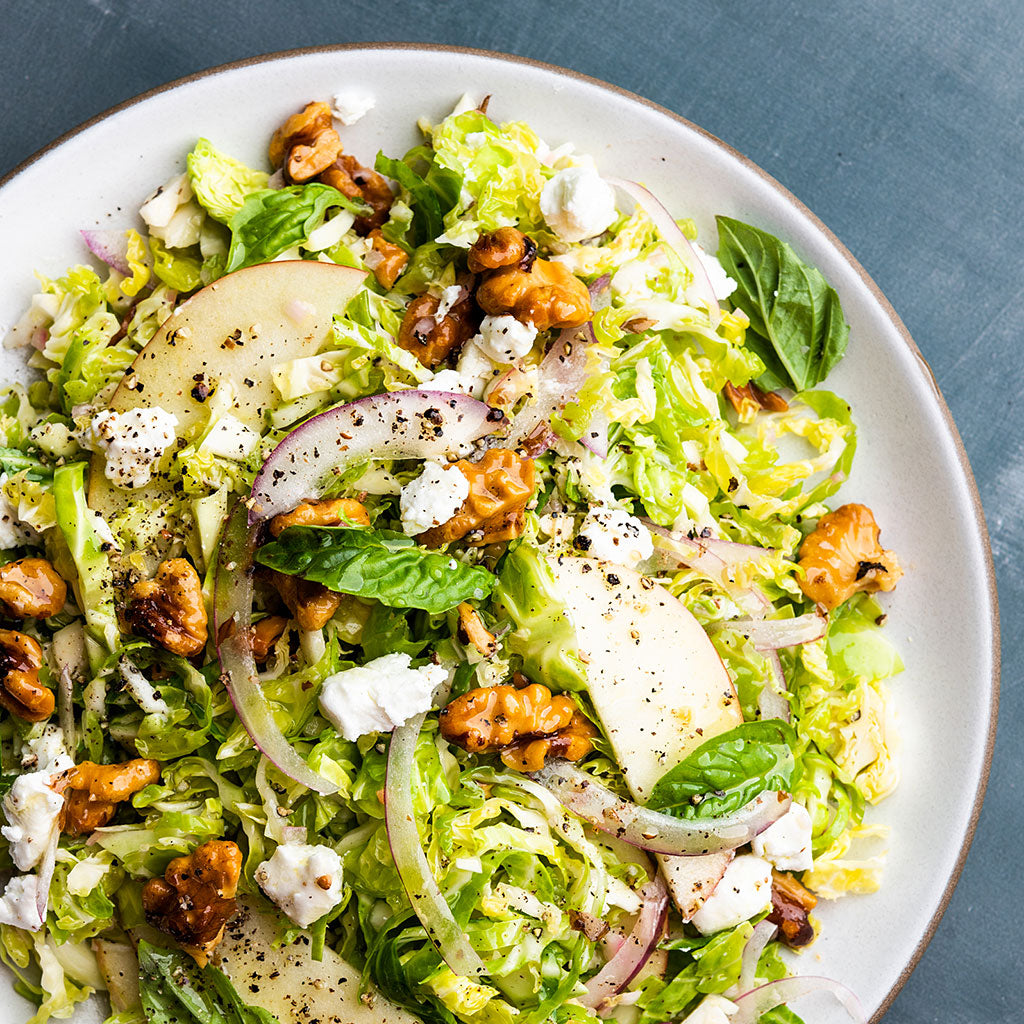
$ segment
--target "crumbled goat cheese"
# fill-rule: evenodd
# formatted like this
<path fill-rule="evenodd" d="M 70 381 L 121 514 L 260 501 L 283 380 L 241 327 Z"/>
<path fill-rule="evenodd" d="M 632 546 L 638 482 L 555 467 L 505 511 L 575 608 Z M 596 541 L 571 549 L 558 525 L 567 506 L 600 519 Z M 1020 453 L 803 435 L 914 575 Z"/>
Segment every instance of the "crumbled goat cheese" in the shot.
<path fill-rule="evenodd" d="M 463 296 L 465 289 L 460 285 L 453 285 L 443 288 L 440 298 L 438 306 L 434 314 L 434 319 L 438 324 L 442 320 L 459 301 Z"/>
<path fill-rule="evenodd" d="M 719 300 L 723 300 L 729 297 L 737 287 L 736 282 L 728 276 L 717 257 L 713 254 L 706 251 L 697 242 L 691 242 L 692 247 L 696 253 L 706 273 L 715 296 Z"/>
<path fill-rule="evenodd" d="M 587 556 L 631 567 L 653 556 L 654 546 L 650 533 L 640 520 L 623 511 L 615 509 L 590 510 L 584 520 L 574 545 Z"/>
<path fill-rule="evenodd" d="M 63 732 L 60 726 L 48 724 L 37 738 L 26 740 L 21 761 L 21 768 L 52 772 L 58 770 L 54 766 L 60 764 L 66 767 L 65 759 L 67 755 Z"/>
<path fill-rule="evenodd" d="M 19 516 L 18 511 L 11 503 L 4 492 L 0 489 L 0 549 L 6 550 L 26 544 L 38 543 L 38 533 L 29 525 L 23 522 Z M 7 482 L 7 473 L 0 474 L 0 488 Z"/>
<path fill-rule="evenodd" d="M 260 434 L 229 413 L 221 416 L 200 444 L 199 452 L 238 462 L 244 461 L 253 451 L 260 442 Z"/>
<path fill-rule="evenodd" d="M 9 841 L 11 857 L 20 871 L 29 871 L 36 867 L 59 826 L 59 818 L 64 805 L 63 798 L 50 787 L 57 775 L 73 766 L 73 762 L 64 752 L 43 770 L 21 775 L 16 779 L 1 804 L 8 823 L 0 829 L 0 834 Z"/>
<path fill-rule="evenodd" d="M 363 117 L 376 106 L 375 97 L 365 90 L 355 87 L 347 87 L 334 95 L 331 110 L 332 115 L 347 126 L 355 123 Z"/>
<path fill-rule="evenodd" d="M 31 931 L 36 931 L 43 927 L 37 905 L 37 898 L 39 878 L 35 875 L 24 875 L 11 878 L 0 897 L 0 923 Z"/>
<path fill-rule="evenodd" d="M 102 453 L 106 460 L 105 475 L 115 486 L 131 489 L 144 487 L 150 482 L 155 464 L 175 439 L 175 431 L 178 421 L 174 415 L 158 407 L 138 408 L 121 413 L 105 410 L 95 415 L 90 425 L 79 437 L 83 446 Z"/>
<path fill-rule="evenodd" d="M 324 682 L 319 700 L 322 711 L 344 738 L 351 741 L 373 732 L 389 732 L 417 714 L 430 710 L 432 693 L 446 679 L 447 673 L 443 667 L 431 664 L 411 669 L 411 657 L 405 653 L 394 653 L 375 659 L 362 666 L 345 670 L 328 677 Z"/>
<path fill-rule="evenodd" d="M 577 242 L 602 234 L 616 219 L 615 194 L 613 188 L 592 168 L 585 166 L 573 166 L 560 171 L 544 185 L 540 200 L 541 211 L 548 226 L 565 242 Z"/>
<path fill-rule="evenodd" d="M 751 855 L 742 855 L 734 858 L 712 893 L 693 917 L 692 922 L 702 935 L 710 935 L 736 926 L 771 906 L 771 888 L 772 884 L 771 865 L 764 859 Z"/>
<path fill-rule="evenodd" d="M 469 495 L 469 482 L 463 473 L 455 466 L 447 467 L 435 462 L 425 462 L 421 475 L 402 488 L 399 502 L 401 518 L 404 530 L 407 535 L 413 536 L 446 522 L 454 516 Z"/>
<path fill-rule="evenodd" d="M 481 321 L 479 332 L 472 340 L 490 360 L 501 363 L 511 363 L 526 356 L 531 350 L 537 335 L 537 329 L 530 323 L 521 322 L 511 315 L 488 316 Z"/>
<path fill-rule="evenodd" d="M 342 861 L 336 851 L 325 845 L 285 844 L 277 848 L 269 860 L 264 861 L 256 868 L 255 879 L 265 893 L 293 923 L 305 928 L 328 913 L 340 902 L 342 895 Z"/>
<path fill-rule="evenodd" d="M 681 1024 L 729 1024 L 729 1018 L 736 1013 L 738 1008 L 734 1002 L 720 995 L 711 994 L 706 996 L 698 1005 L 695 1010 L 686 1017 Z"/>
<path fill-rule="evenodd" d="M 801 804 L 793 803 L 788 811 L 754 839 L 752 843 L 753 852 L 769 861 L 780 871 L 805 871 L 813 868 L 813 858 L 811 850 L 812 836 L 812 823 L 808 811 Z"/>

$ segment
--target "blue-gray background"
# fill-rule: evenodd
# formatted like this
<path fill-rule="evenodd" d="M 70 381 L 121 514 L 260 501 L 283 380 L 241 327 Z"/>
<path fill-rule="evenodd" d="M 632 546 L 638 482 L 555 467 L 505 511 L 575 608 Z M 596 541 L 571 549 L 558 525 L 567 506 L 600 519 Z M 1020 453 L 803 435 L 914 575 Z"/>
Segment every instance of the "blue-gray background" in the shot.
<path fill-rule="evenodd" d="M 0 0 L 0 176 L 67 129 L 140 92 L 216 64 L 286 48 L 356 41 L 416 40 L 501 50 L 570 67 L 642 94 L 696 122 L 752 158 L 805 202 L 837 233 L 887 294 L 934 369 L 970 454 L 991 530 L 1003 614 L 1004 680 L 1000 732 L 988 796 L 964 875 L 935 938 L 886 1018 L 886 1024 L 1007 1024 L 1024 1020 L 1024 908 L 1019 869 L 1023 815 L 1019 784 L 1024 766 L 1024 696 L 1017 684 L 1024 667 L 1024 369 L 1024 0 L 588 0 L 584 3 L 549 0 L 369 0 L 175 0 Z"/>

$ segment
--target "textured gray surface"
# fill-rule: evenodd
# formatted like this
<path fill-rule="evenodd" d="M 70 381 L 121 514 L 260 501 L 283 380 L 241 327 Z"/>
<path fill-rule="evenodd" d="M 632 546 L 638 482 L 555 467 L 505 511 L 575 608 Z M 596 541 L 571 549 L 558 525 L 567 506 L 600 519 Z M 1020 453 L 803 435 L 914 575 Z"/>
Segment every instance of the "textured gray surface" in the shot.
<path fill-rule="evenodd" d="M 418 40 L 503 50 L 574 68 L 645 95 L 701 125 L 752 158 L 809 205 L 849 247 L 892 301 L 935 371 L 970 454 L 991 530 L 1003 614 L 1004 678 L 1001 727 L 988 797 L 965 873 L 936 937 L 886 1018 L 887 1024 L 1007 1024 L 1023 1019 L 1024 977 L 1019 968 L 1024 904 L 1018 883 L 1024 765 L 1024 697 L 1017 683 L 1024 669 L 1024 375 L 1020 338 L 1024 314 L 1024 4 L 1017 0 L 870 0 L 811 3 L 794 0 L 662 0 L 494 3 L 487 0 L 391 0 L 390 4 L 304 0 L 178 0 L 177 4 L 114 0 L 0 0 L 0 175 L 80 121 L 149 88 L 216 64 L 289 47 L 384 39 Z"/>

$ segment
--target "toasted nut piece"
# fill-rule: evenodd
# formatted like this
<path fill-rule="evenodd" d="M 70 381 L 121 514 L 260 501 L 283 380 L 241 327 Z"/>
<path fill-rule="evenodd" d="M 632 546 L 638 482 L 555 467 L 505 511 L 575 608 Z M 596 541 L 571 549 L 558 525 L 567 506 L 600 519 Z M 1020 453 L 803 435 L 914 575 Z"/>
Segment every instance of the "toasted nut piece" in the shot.
<path fill-rule="evenodd" d="M 507 684 L 473 689 L 449 703 L 439 714 L 441 732 L 447 740 L 472 752 L 496 751 L 508 746 L 521 737 L 549 736 L 569 726 L 576 709 L 575 703 L 568 697 L 561 695 L 553 696 L 548 688 L 539 683 L 532 683 L 521 689 Z"/>
<path fill-rule="evenodd" d="M 382 226 L 388 218 L 395 197 L 386 179 L 375 171 L 362 165 L 352 156 L 340 153 L 336 160 L 320 174 L 319 181 L 336 188 L 349 198 L 360 198 L 370 206 L 372 213 L 357 217 L 354 223 L 354 228 L 358 234 L 365 236 Z"/>
<path fill-rule="evenodd" d="M 459 512 L 448 521 L 419 535 L 417 541 L 431 548 L 465 537 L 473 546 L 512 540 L 521 533 L 525 522 L 525 507 L 533 493 L 535 482 L 534 462 L 507 449 L 491 448 L 476 464 L 461 459 L 453 465 L 466 476 L 470 483 L 470 493 Z"/>
<path fill-rule="evenodd" d="M 35 722 L 45 720 L 53 713 L 55 705 L 54 693 L 39 683 L 38 674 L 43 662 L 43 650 L 36 640 L 24 633 L 8 630 L 0 630 L 0 704 L 12 714 L 26 721 Z"/>
<path fill-rule="evenodd" d="M 302 503 L 290 512 L 280 514 L 272 518 L 269 525 L 270 534 L 276 538 L 287 528 L 293 526 L 333 526 L 354 524 L 363 527 L 371 526 L 369 515 L 365 507 L 356 499 L 337 498 L 325 500 L 312 500 Z"/>
<path fill-rule="evenodd" d="M 476 273 L 508 266 L 517 266 L 528 272 L 536 253 L 536 244 L 516 228 L 503 226 L 492 233 L 481 235 L 468 252 L 468 267 L 470 271 Z"/>
<path fill-rule="evenodd" d="M 463 602 L 458 605 L 459 622 L 458 631 L 458 638 L 461 643 L 466 644 L 472 643 L 479 653 L 485 657 L 489 657 L 496 653 L 498 646 L 495 636 L 486 629 L 478 612 L 469 603 Z"/>
<path fill-rule="evenodd" d="M 555 328 L 568 328 L 580 326 L 588 321 L 593 314 L 589 293 L 585 285 L 562 264 L 535 258 L 527 271 L 517 266 L 505 266 L 487 273 L 476 292 L 476 301 L 483 311 L 492 315 L 510 314 L 520 321 L 529 322 L 539 331 Z"/>
<path fill-rule="evenodd" d="M 324 102 L 311 102 L 300 112 L 289 117 L 273 135 L 269 149 L 270 162 L 275 168 L 284 165 L 287 177 L 293 182 L 302 183 L 310 180 L 333 164 L 342 150 L 341 140 L 333 125 L 329 107 Z"/>
<path fill-rule="evenodd" d="M 118 805 L 160 778 L 159 762 L 151 759 L 135 759 L 120 764 L 102 765 L 86 760 L 63 773 L 53 784 L 55 792 L 64 794 L 65 806 L 62 814 L 61 829 L 70 836 L 87 834 L 111 822 Z"/>
<path fill-rule="evenodd" d="M 780 939 L 788 946 L 795 948 L 809 944 L 816 936 L 808 914 L 817 904 L 817 897 L 791 874 L 772 871 L 772 910 L 767 919 L 778 926 Z"/>
<path fill-rule="evenodd" d="M 270 652 L 287 627 L 288 620 L 284 616 L 272 615 L 260 620 L 253 628 L 250 646 L 255 660 L 259 663 L 263 663 L 268 659 Z"/>
<path fill-rule="evenodd" d="M 320 629 L 330 620 L 342 603 L 342 595 L 330 590 L 320 583 L 274 571 L 270 571 L 270 578 L 281 599 L 301 629 L 308 632 Z"/>
<path fill-rule="evenodd" d="M 592 739 L 598 735 L 597 730 L 585 716 L 576 711 L 567 727 L 551 736 L 522 739 L 503 749 L 500 756 L 506 767 L 523 772 L 539 771 L 548 759 L 560 758 L 571 761 L 578 761 L 593 750 Z"/>
<path fill-rule="evenodd" d="M 475 332 L 479 324 L 479 317 L 467 289 L 466 295 L 451 307 L 447 314 L 438 322 L 435 315 L 441 300 L 427 293 L 413 300 L 406 310 L 399 333 L 398 343 L 400 347 L 415 354 L 423 365 L 433 368 L 443 361 L 451 352 L 458 352 Z"/>
<path fill-rule="evenodd" d="M 55 615 L 61 611 L 66 600 L 67 588 L 66 584 L 49 561 L 43 558 L 29 557 L 8 563 L 0 567 L 0 614 L 8 618 L 17 619 L 35 618 L 42 619 Z"/>
<path fill-rule="evenodd" d="M 738 388 L 729 382 L 725 383 L 724 393 L 738 415 L 741 422 L 749 422 L 756 413 L 761 410 L 772 412 L 783 412 L 789 409 L 788 403 L 776 392 L 772 391 L 764 392 L 752 381 Z"/>
<path fill-rule="evenodd" d="M 814 531 L 805 538 L 799 550 L 799 563 L 805 576 L 797 581 L 805 595 L 830 611 L 858 592 L 892 591 L 903 574 L 894 552 L 882 549 L 879 543 L 879 528 L 870 509 L 862 504 L 847 504 L 822 517 Z"/>
<path fill-rule="evenodd" d="M 199 846 L 189 855 L 173 859 L 168 865 L 163 879 L 155 878 L 147 881 L 142 890 L 142 903 L 148 923 L 177 940 L 201 965 L 205 964 L 208 955 L 221 939 L 226 924 L 236 911 L 235 895 L 242 865 L 242 855 L 238 846 L 232 841 L 212 840 Z"/>
<path fill-rule="evenodd" d="M 188 657 L 198 654 L 205 646 L 208 638 L 207 619 L 200 579 L 194 567 L 184 558 L 174 558 L 160 563 L 155 578 L 137 583 L 129 591 L 123 618 L 128 630 L 151 640 L 173 653 Z"/>
<path fill-rule="evenodd" d="M 401 247 L 386 240 L 379 229 L 374 229 L 369 233 L 374 255 L 368 254 L 365 260 L 367 266 L 372 266 L 373 272 L 378 282 L 386 289 L 392 288 L 399 275 L 408 263 L 408 254 Z"/>

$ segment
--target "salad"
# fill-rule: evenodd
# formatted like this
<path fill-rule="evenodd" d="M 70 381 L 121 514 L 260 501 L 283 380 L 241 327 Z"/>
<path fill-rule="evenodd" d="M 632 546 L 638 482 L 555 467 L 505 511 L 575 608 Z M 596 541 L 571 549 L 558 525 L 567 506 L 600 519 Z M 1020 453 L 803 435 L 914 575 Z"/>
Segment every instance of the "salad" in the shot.
<path fill-rule="evenodd" d="M 312 101 L 268 135 L 267 166 L 251 168 L 203 138 L 142 205 L 134 228 L 81 232 L 94 260 L 46 278 L 5 342 L 24 349 L 31 372 L 0 398 L 0 803 L 2 807 L 0 952 L 40 1024 L 105 991 L 114 1024 L 313 1022 L 467 1024 L 795 1023 L 791 1000 L 825 990 L 863 1020 L 854 994 L 791 957 L 829 924 L 821 902 L 875 890 L 882 880 L 884 831 L 864 817 L 898 782 L 887 679 L 902 670 L 875 592 L 892 590 L 902 572 L 866 505 L 828 505 L 849 472 L 857 441 L 849 404 L 821 385 L 844 355 L 849 333 L 836 292 L 784 242 L 735 218 L 717 218 L 717 244 L 637 182 L 610 178 L 569 144 L 552 149 L 524 122 L 500 123 L 466 97 L 401 158 L 378 153 L 371 168 L 345 150 L 345 127 L 369 105 Z"/>

